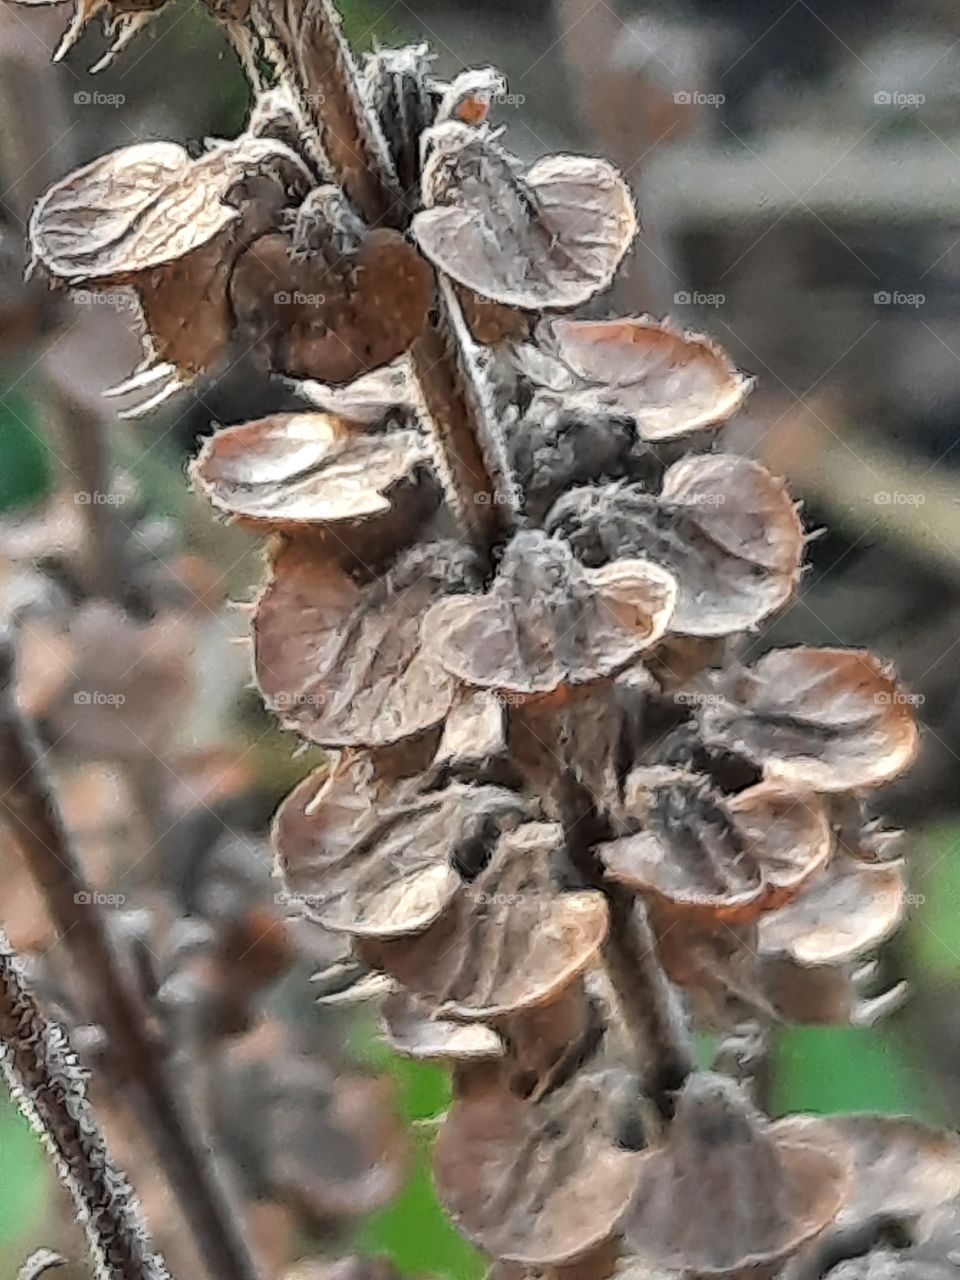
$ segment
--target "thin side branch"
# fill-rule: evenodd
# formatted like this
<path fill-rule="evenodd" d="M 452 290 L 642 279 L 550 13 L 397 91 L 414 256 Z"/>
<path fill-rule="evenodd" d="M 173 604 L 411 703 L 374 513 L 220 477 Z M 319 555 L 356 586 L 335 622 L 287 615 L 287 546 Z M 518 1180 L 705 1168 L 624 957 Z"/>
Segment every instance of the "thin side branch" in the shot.
<path fill-rule="evenodd" d="M 154 1250 L 135 1195 L 124 1174 L 113 1164 L 89 1101 L 84 1075 L 62 1027 L 48 1021 L 21 977 L 17 959 L 4 934 L 0 933 L 0 1036 L 3 1071 L 17 1104 L 41 1137 L 54 1161 L 59 1178 L 72 1195 L 100 1280 L 169 1280 L 165 1262 Z"/>
<path fill-rule="evenodd" d="M 38 741 L 16 705 L 14 693 L 14 652 L 11 636 L 0 633 L 0 818 L 6 822 L 45 898 L 50 915 L 83 980 L 81 987 L 92 1003 L 91 1015 L 106 1031 L 116 1066 L 130 1087 L 132 1108 L 145 1120 L 162 1166 L 213 1280 L 256 1280 L 256 1267 L 229 1194 L 221 1184 L 192 1116 L 188 1115 L 170 1074 L 164 1047 L 150 1021 L 149 1014 L 110 937 L 103 911 L 97 904 L 60 813 Z"/>

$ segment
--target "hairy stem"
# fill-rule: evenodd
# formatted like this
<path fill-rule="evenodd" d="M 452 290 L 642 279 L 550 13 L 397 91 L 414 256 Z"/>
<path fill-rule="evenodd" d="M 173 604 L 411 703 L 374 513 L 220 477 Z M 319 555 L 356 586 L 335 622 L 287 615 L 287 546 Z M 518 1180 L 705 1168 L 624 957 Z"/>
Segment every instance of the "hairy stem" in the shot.
<path fill-rule="evenodd" d="M 132 1188 L 111 1159 L 87 1095 L 85 1077 L 62 1027 L 47 1020 L 22 978 L 14 952 L 0 932 L 0 1036 L 4 1074 L 19 1107 L 42 1138 L 53 1159 L 59 1177 L 74 1199 L 78 1218 L 85 1230 L 98 1275 L 103 1280 L 166 1280 L 168 1273 L 162 1258 L 155 1253 Z"/>
<path fill-rule="evenodd" d="M 64 823 L 45 767 L 39 743 L 17 707 L 14 695 L 13 643 L 9 635 L 0 635 L 0 817 L 8 826 L 46 900 L 49 913 L 83 981 L 82 988 L 92 1003 L 91 1013 L 106 1031 L 116 1066 L 130 1090 L 132 1108 L 150 1132 L 161 1163 L 213 1280 L 256 1280 L 256 1269 L 233 1205 L 212 1164 L 193 1117 L 185 1113 L 180 1091 L 174 1085 L 159 1034 L 111 939 L 102 908 L 98 906 Z"/>

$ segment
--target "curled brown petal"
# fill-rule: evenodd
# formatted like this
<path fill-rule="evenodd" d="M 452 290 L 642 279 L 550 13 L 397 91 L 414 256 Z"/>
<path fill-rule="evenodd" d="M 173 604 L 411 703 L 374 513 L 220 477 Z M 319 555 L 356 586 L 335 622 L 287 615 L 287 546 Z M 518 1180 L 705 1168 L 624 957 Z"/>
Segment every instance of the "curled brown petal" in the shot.
<path fill-rule="evenodd" d="M 603 895 L 593 891 L 558 892 L 553 883 L 549 864 L 562 846 L 562 830 L 557 824 L 527 823 L 502 835 L 487 868 L 461 888 L 447 911 L 423 934 L 396 942 L 362 943 L 361 959 L 391 974 L 437 1014 L 463 1020 L 487 1020 L 549 1002 L 583 972 L 596 954 L 606 935 L 607 911 Z"/>
<path fill-rule="evenodd" d="M 544 326 L 541 339 L 549 355 L 546 363 L 541 359 L 539 378 L 548 371 L 551 350 L 558 361 L 550 378 L 556 389 L 579 393 L 577 397 L 596 408 L 634 417 L 643 440 L 660 441 L 722 424 L 742 406 L 752 388 L 752 380 L 740 373 L 717 343 L 702 335 L 685 333 L 670 322 L 641 317 L 602 321 L 555 319 Z"/>
<path fill-rule="evenodd" d="M 499 1058 L 506 1052 L 506 1046 L 496 1031 L 480 1023 L 469 1024 L 459 1023 L 431 1016 L 428 1010 L 406 992 L 397 990 L 386 997 L 382 1006 L 382 1017 L 386 1041 L 393 1050 L 418 1060 L 469 1061 Z"/>
<path fill-rule="evenodd" d="M 712 1276 L 729 1276 L 751 1266 L 761 1266 L 789 1256 L 837 1217 L 850 1179 L 849 1163 L 839 1142 L 815 1141 L 812 1124 L 800 1138 L 784 1134 L 752 1108 L 737 1085 L 726 1077 L 704 1072 L 691 1076 L 682 1090 L 666 1146 L 643 1155 L 634 1205 L 624 1223 L 628 1243 L 641 1260 L 667 1268 Z"/>
<path fill-rule="evenodd" d="M 918 732 L 906 696 L 899 691 L 890 669 L 868 652 L 856 650 L 793 648 L 772 651 L 730 680 L 724 696 L 715 697 L 701 712 L 702 731 L 707 742 L 731 750 L 762 766 L 766 775 L 792 786 L 831 793 L 880 785 L 899 774 L 912 760 L 918 745 Z"/>
<path fill-rule="evenodd" d="M 787 955 L 800 965 L 830 965 L 841 964 L 876 948 L 898 928 L 906 908 L 906 886 L 902 863 L 863 864 L 844 854 L 834 858 L 827 869 L 807 886 L 793 901 L 764 917 L 759 926 L 759 947 L 765 955 Z"/>
<path fill-rule="evenodd" d="M 593 571 L 579 566 L 567 545 L 533 530 L 517 533 L 508 546 L 492 589 L 486 595 L 444 600 L 431 610 L 424 624 L 424 642 L 440 664 L 468 685 L 495 690 L 524 699 L 610 678 L 642 654 L 663 634 L 673 610 L 676 594 L 675 580 L 664 570 L 643 560 L 622 560 Z"/>
<path fill-rule="evenodd" d="M 467 1077 L 438 1137 L 434 1169 L 440 1196 L 462 1231 L 472 1240 L 498 1258 L 534 1266 L 564 1263 L 587 1253 L 613 1234 L 632 1197 L 639 1156 L 618 1146 L 617 1081 L 604 1075 L 578 1074 L 571 1082 L 536 1101 L 523 1099 L 510 1092 L 496 1073 L 475 1071 Z"/>
<path fill-rule="evenodd" d="M 755 462 L 730 455 L 714 454 L 683 459 L 666 471 L 660 496 L 653 496 L 638 485 L 612 484 L 604 487 L 575 489 L 560 499 L 549 514 L 546 528 L 567 538 L 585 564 L 600 564 L 617 557 L 646 556 L 670 571 L 678 581 L 678 600 L 670 631 L 690 636 L 720 636 L 754 627 L 789 601 L 798 579 L 804 547 L 804 531 L 785 486 Z"/>
<path fill-rule="evenodd" d="M 411 229 L 422 251 L 445 274 L 483 299 L 521 309 L 568 308 L 580 305 L 609 284 L 636 232 L 636 217 L 628 187 L 613 166 L 604 161 L 569 155 L 547 156 L 521 175 L 518 164 L 487 130 L 452 121 L 433 127 L 425 136 L 427 156 L 423 177 L 426 208 L 415 215 Z"/>
<path fill-rule="evenodd" d="M 259 602 L 254 625 L 256 672 L 266 703 L 277 713 L 284 725 L 325 746 L 386 746 L 440 724 L 454 700 L 455 682 L 421 648 L 421 621 L 430 605 L 445 594 L 470 588 L 478 580 L 471 552 L 454 544 L 425 544 L 405 553 L 384 576 L 362 586 L 336 566 L 325 564 L 313 545 L 294 541 L 277 556 L 271 580 Z"/>
<path fill-rule="evenodd" d="M 414 487 L 428 478 L 430 454 L 424 438 L 416 432 L 402 431 L 357 436 L 347 431 L 341 421 L 324 414 L 276 415 L 220 430 L 205 442 L 190 470 L 198 489 L 219 509 L 247 521 L 279 528 L 319 524 L 341 524 L 389 514 L 403 486 Z M 406 523 L 402 511 L 398 523 Z"/>
<path fill-rule="evenodd" d="M 729 798 L 717 793 L 707 779 L 670 769 L 639 770 L 627 780 L 625 811 L 643 824 L 639 832 L 596 847 L 612 878 L 681 910 L 715 920 L 750 920 L 790 899 L 826 863 L 832 849 L 832 834 L 826 810 L 816 796 L 796 794 L 776 784 L 762 783 Z"/>
<path fill-rule="evenodd" d="M 364 755 L 346 755 L 318 776 L 308 777 L 287 797 L 274 822 L 274 843 L 289 895 L 311 917 L 329 929 L 359 937 L 398 937 L 423 931 L 452 903 L 462 883 L 459 868 L 476 859 L 488 859 L 500 834 L 523 821 L 529 807 L 517 796 L 500 788 L 453 785 L 438 792 L 423 792 L 417 778 L 393 782 L 377 776 L 372 759 Z"/>

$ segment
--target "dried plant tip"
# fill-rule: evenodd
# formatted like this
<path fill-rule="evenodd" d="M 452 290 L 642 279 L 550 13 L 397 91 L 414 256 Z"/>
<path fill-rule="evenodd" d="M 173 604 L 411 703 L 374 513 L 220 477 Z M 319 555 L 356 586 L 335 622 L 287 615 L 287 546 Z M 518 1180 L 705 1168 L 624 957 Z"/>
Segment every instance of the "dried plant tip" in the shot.
<path fill-rule="evenodd" d="M 435 126 L 424 138 L 423 195 L 427 208 L 414 216 L 411 230 L 425 255 L 451 279 L 486 299 L 520 309 L 568 308 L 580 305 L 609 284 L 637 229 L 630 191 L 615 169 L 604 161 L 572 156 L 547 156 L 521 176 L 517 160 L 503 149 L 490 131 L 453 121 Z"/>
<path fill-rule="evenodd" d="M 395 535 L 404 535 L 411 526 L 410 502 L 401 501 L 425 485 L 438 498 L 435 483 L 431 484 L 430 452 L 423 437 L 412 431 L 398 431 L 377 435 L 351 435 L 343 422 L 322 414 L 276 415 L 221 430 L 206 441 L 191 466 L 191 475 L 200 492 L 221 511 L 254 524 L 294 531 L 313 525 L 341 526 L 385 516 Z"/>
<path fill-rule="evenodd" d="M 708 920 L 747 922 L 791 899 L 826 863 L 833 847 L 832 833 L 825 809 L 816 796 L 796 794 L 776 784 L 762 783 L 733 797 L 722 797 L 706 779 L 663 768 L 637 770 L 627 779 L 624 811 L 642 827 L 638 833 L 596 847 L 610 877 L 635 889 L 655 903 Z"/>
<path fill-rule="evenodd" d="M 392 49 L 377 49 L 366 56 L 362 73 L 367 100 L 371 103 L 390 152 L 403 197 L 414 208 L 419 199 L 421 158 L 420 135 L 433 124 L 437 109 L 438 95 L 431 85 L 430 69 L 433 57 L 424 43 Z"/>
<path fill-rule="evenodd" d="M 398 991 L 388 995 L 381 1006 L 385 1040 L 394 1051 L 418 1060 L 466 1062 L 499 1058 L 506 1052 L 506 1047 L 498 1032 L 480 1023 L 465 1024 L 434 1017 L 420 1002 L 406 992 Z"/>
<path fill-rule="evenodd" d="M 676 584 L 670 573 L 644 560 L 622 560 L 597 570 L 582 569 L 564 543 L 536 531 L 521 531 L 508 544 L 495 583 L 486 595 L 444 600 L 433 607 L 424 622 L 424 641 L 439 663 L 467 685 L 495 690 L 521 699 L 541 696 L 610 678 L 649 648 L 665 632 L 675 604 Z"/>
<path fill-rule="evenodd" d="M 812 1129 L 801 1138 L 783 1134 L 753 1109 L 737 1086 L 727 1078 L 709 1073 L 692 1074 L 681 1093 L 666 1146 L 642 1156 L 634 1204 L 624 1223 L 627 1240 L 642 1262 L 704 1276 L 731 1276 L 750 1267 L 766 1265 L 789 1256 L 836 1218 L 849 1182 L 849 1167 L 839 1143 L 814 1142 Z"/>
<path fill-rule="evenodd" d="M 873 950 L 896 931 L 906 910 L 906 885 L 902 863 L 891 863 L 879 865 L 862 864 L 846 855 L 839 855 L 832 860 L 827 870 L 806 887 L 794 900 L 760 921 L 758 940 L 760 951 L 766 955 L 783 955 L 802 965 L 829 965 L 842 964 Z"/>
<path fill-rule="evenodd" d="M 359 428 L 369 428 L 396 418 L 398 425 L 411 426 L 416 425 L 415 398 L 408 361 L 401 359 L 363 375 L 341 388 L 310 380 L 296 384 L 297 392 L 319 409 Z"/>
<path fill-rule="evenodd" d="M 435 122 L 457 121 L 470 125 L 481 125 L 486 121 L 493 101 L 507 92 L 507 80 L 495 67 L 469 68 L 456 76 L 449 84 L 438 86 L 442 91 Z"/>
<path fill-rule="evenodd" d="M 557 824 L 528 823 L 502 835 L 487 868 L 461 888 L 448 910 L 424 934 L 400 941 L 361 945 L 361 958 L 393 975 L 437 1014 L 463 1020 L 486 1020 L 549 1002 L 583 972 L 603 942 L 607 927 L 607 911 L 603 895 L 593 891 L 563 893 L 556 891 L 550 871 L 551 861 L 562 847 L 562 830 Z"/>
<path fill-rule="evenodd" d="M 739 372 L 724 351 L 710 338 L 680 330 L 667 320 L 660 322 L 649 316 L 605 321 L 589 321 L 558 319 L 543 324 L 539 336 L 545 352 L 519 350 L 521 367 L 535 383 L 546 384 L 556 391 L 573 392 L 575 404 L 628 416 L 635 420 L 642 439 L 660 442 L 724 423 L 742 406 L 752 387 L 752 380 Z"/>
<path fill-rule="evenodd" d="M 586 1254 L 614 1233 L 633 1195 L 640 1156 L 617 1145 L 622 1116 L 616 1102 L 623 1082 L 614 1076 L 577 1074 L 572 1081 L 535 1102 L 517 1097 L 494 1072 L 463 1077 L 463 1086 L 438 1137 L 434 1167 L 440 1196 L 465 1235 L 497 1258 L 531 1266 L 558 1265 Z"/>
<path fill-rule="evenodd" d="M 918 733 L 908 701 L 898 688 L 890 669 L 866 651 L 796 648 L 771 651 L 748 669 L 730 678 L 725 696 L 704 707 L 699 718 L 705 741 L 743 756 L 762 767 L 767 776 L 794 787 L 830 793 L 880 785 L 898 775 L 912 760 L 918 745 Z"/>
<path fill-rule="evenodd" d="M 276 558 L 272 579 L 259 602 L 255 623 L 256 673 L 266 701 L 286 726 L 325 746 L 385 746 L 440 724 L 453 703 L 455 683 L 422 648 L 421 622 L 430 605 L 447 593 L 466 590 L 478 582 L 471 552 L 454 544 L 426 544 L 404 554 L 382 578 L 361 586 L 343 571 L 323 563 L 312 544 L 295 541 Z"/>
<path fill-rule="evenodd" d="M 48 1248 L 42 1247 L 33 1251 L 18 1270 L 17 1280 L 38 1280 L 46 1272 L 65 1265 L 67 1260 L 60 1254 Z"/>
<path fill-rule="evenodd" d="M 423 931 L 452 903 L 461 883 L 460 868 L 489 859 L 500 833 L 522 822 L 529 807 L 519 797 L 498 788 L 457 786 L 421 795 L 415 778 L 396 785 L 376 779 L 370 758 L 344 756 L 328 771 L 306 779 L 287 797 L 275 820 L 274 842 L 287 887 L 311 917 L 327 928 L 359 937 L 394 938 Z"/>

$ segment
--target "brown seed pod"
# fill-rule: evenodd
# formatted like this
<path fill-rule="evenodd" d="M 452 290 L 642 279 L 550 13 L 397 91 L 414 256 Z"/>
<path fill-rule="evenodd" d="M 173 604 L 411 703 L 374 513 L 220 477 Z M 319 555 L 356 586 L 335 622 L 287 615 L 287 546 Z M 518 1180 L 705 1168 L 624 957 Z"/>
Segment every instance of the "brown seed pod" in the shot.
<path fill-rule="evenodd" d="M 387 995 L 381 1007 L 382 1023 L 386 1042 L 395 1051 L 418 1060 L 462 1061 L 466 1062 L 499 1058 L 506 1052 L 506 1047 L 498 1032 L 480 1023 L 464 1024 L 433 1017 L 424 1006 L 407 992 L 400 990 Z"/>
<path fill-rule="evenodd" d="M 818 1135 L 811 1120 L 802 1137 L 769 1122 L 751 1107 L 742 1091 L 729 1078 L 705 1072 L 691 1075 L 681 1092 L 666 1146 L 642 1155 L 635 1200 L 623 1224 L 629 1245 L 643 1262 L 700 1276 L 731 1276 L 742 1270 L 786 1258 L 833 1220 L 841 1208 L 850 1177 L 848 1157 L 828 1128 Z"/>
<path fill-rule="evenodd" d="M 724 696 L 703 707 L 699 718 L 706 742 L 733 751 L 762 766 L 767 776 L 792 786 L 830 793 L 879 785 L 898 775 L 911 762 L 918 745 L 918 732 L 911 712 L 888 667 L 864 650 L 791 648 L 771 651 L 751 667 L 736 674 L 728 683 Z"/>
<path fill-rule="evenodd" d="M 610 877 L 670 906 L 675 913 L 685 911 L 709 920 L 749 921 L 789 900 L 827 863 L 832 847 L 832 834 L 826 811 L 816 796 L 794 793 L 774 783 L 762 783 L 730 798 L 720 795 L 705 778 L 672 769 L 639 769 L 626 780 L 625 813 L 642 825 L 637 833 L 596 847 Z"/>
<path fill-rule="evenodd" d="M 257 347 L 271 371 L 293 378 L 342 385 L 405 354 L 425 326 L 434 297 L 434 273 L 401 233 L 386 227 L 364 230 L 337 187 L 315 187 L 298 212 L 295 230 L 262 236 L 238 262 L 231 280 L 230 296 L 239 329 Z"/>
<path fill-rule="evenodd" d="M 466 590 L 478 582 L 471 552 L 454 544 L 426 544 L 405 552 L 384 576 L 364 585 L 317 556 L 315 547 L 298 539 L 281 551 L 274 564 L 273 575 L 258 604 L 254 626 L 256 674 L 265 699 L 285 726 L 322 745 L 376 747 L 396 743 L 441 723 L 453 702 L 456 684 L 421 647 L 421 622 L 430 605 L 446 593 Z"/>
<path fill-rule="evenodd" d="M 522 370 L 536 382 L 573 395 L 573 403 L 635 419 L 641 438 L 655 443 L 723 424 L 742 406 L 752 387 L 752 380 L 739 372 L 722 349 L 709 338 L 677 329 L 671 322 L 641 317 L 601 321 L 555 319 L 542 325 L 538 335 L 544 348 L 541 354 L 523 348 L 519 354 Z"/>
<path fill-rule="evenodd" d="M 636 232 L 636 217 L 629 189 L 615 169 L 604 161 L 565 155 L 547 156 L 521 176 L 517 160 L 504 150 L 489 129 L 452 121 L 435 126 L 424 136 L 427 157 L 423 173 L 424 209 L 415 215 L 411 230 L 425 256 L 450 278 L 486 300 L 520 309 L 569 308 L 582 304 L 608 285 Z"/>
<path fill-rule="evenodd" d="M 614 1234 L 632 1195 L 640 1156 L 618 1146 L 617 1077 L 580 1072 L 569 1083 L 534 1102 L 512 1094 L 495 1071 L 476 1070 L 461 1078 L 461 1090 L 440 1132 L 435 1153 L 435 1174 L 440 1197 L 466 1236 L 499 1259 L 535 1266 L 561 1264 L 586 1254 Z"/>
<path fill-rule="evenodd" d="M 757 463 L 731 455 L 715 454 L 682 459 L 666 472 L 659 497 L 636 485 L 613 484 L 600 488 L 577 488 L 556 502 L 547 519 L 547 530 L 565 536 L 585 564 L 598 565 L 619 557 L 645 556 L 669 570 L 678 580 L 678 600 L 670 631 L 698 637 L 722 636 L 753 627 L 788 602 L 798 579 L 804 545 L 804 531 L 785 486 Z"/>
<path fill-rule="evenodd" d="M 454 785 L 442 791 L 422 793 L 417 778 L 395 783 L 376 777 L 374 761 L 364 755 L 345 755 L 330 768 L 306 779 L 286 798 L 274 822 L 274 844 L 288 890 L 310 916 L 328 929 L 358 937 L 394 938 L 423 931 L 451 904 L 461 885 L 460 868 L 489 858 L 499 836 L 529 816 L 529 806 L 514 794 L 498 788 Z"/>
<path fill-rule="evenodd" d="M 825 871 L 804 888 L 792 901 L 760 921 L 758 940 L 761 953 L 768 955 L 785 955 L 801 965 L 831 965 L 842 964 L 875 949 L 898 928 L 906 908 L 906 885 L 902 863 L 870 864 L 859 863 L 845 854 L 833 859 Z"/>
<path fill-rule="evenodd" d="M 430 451 L 422 434 L 408 431 L 353 435 L 342 421 L 323 414 L 276 415 L 223 429 L 207 439 L 189 470 L 198 490 L 219 510 L 254 525 L 293 530 L 316 525 L 341 527 L 384 517 L 397 535 L 411 528 L 411 500 L 420 486 L 436 489 L 431 483 Z"/>
<path fill-rule="evenodd" d="M 521 700 L 607 679 L 636 659 L 663 634 L 673 610 L 677 585 L 666 571 L 641 559 L 620 561 L 594 571 L 579 566 L 567 545 L 538 531 L 521 531 L 508 544 L 494 585 L 486 595 L 444 600 L 430 610 L 423 627 L 425 644 L 440 664 L 467 685 L 494 690 Z"/>
<path fill-rule="evenodd" d="M 557 824 L 527 823 L 502 835 L 489 863 L 473 881 L 464 884 L 445 913 L 420 936 L 393 942 L 364 942 L 358 951 L 362 960 L 391 974 L 435 1012 L 459 1020 L 487 1020 L 549 1002 L 584 970 L 596 954 L 606 935 L 607 913 L 604 896 L 594 891 L 558 893 L 551 876 L 551 860 L 562 846 L 562 828 Z"/>

